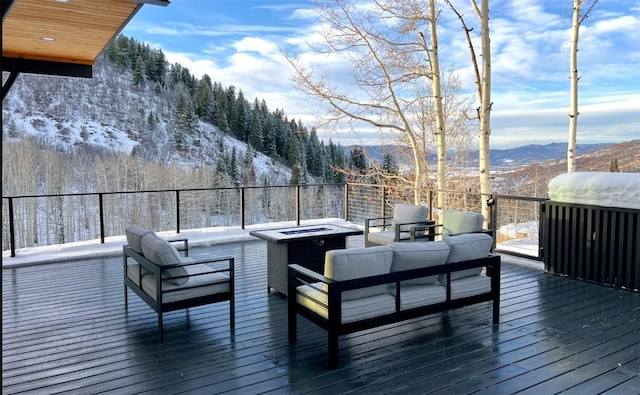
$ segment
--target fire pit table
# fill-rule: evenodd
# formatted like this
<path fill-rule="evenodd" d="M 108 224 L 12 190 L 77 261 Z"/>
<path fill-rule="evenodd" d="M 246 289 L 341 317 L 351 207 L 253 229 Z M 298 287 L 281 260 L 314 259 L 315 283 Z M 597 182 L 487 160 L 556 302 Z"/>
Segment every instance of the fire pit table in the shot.
<path fill-rule="evenodd" d="M 287 265 L 295 263 L 318 273 L 324 273 L 324 256 L 326 251 L 346 248 L 346 236 L 362 235 L 364 231 L 336 225 L 327 224 L 275 229 L 250 231 L 250 235 L 267 241 L 268 290 L 273 289 L 285 295 L 287 294 Z"/>

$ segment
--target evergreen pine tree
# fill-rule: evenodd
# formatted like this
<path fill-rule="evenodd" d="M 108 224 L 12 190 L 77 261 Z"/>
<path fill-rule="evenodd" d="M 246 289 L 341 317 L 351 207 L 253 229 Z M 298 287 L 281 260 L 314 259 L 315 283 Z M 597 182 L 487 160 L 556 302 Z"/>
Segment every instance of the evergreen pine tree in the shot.
<path fill-rule="evenodd" d="M 367 168 L 367 163 L 364 151 L 362 147 L 357 147 L 352 149 L 350 155 L 350 167 L 355 170 L 359 172 L 360 174 L 364 174 Z"/>
<path fill-rule="evenodd" d="M 317 136 L 317 132 L 315 128 L 312 129 L 306 144 L 306 165 L 309 172 L 312 176 L 319 177 L 323 175 L 324 170 L 321 146 Z"/>
<path fill-rule="evenodd" d="M 325 167 L 325 177 L 328 182 L 332 182 L 339 183 L 344 182 L 345 179 L 343 170 L 345 169 L 345 160 L 344 153 L 342 149 L 339 145 L 335 145 L 330 138 L 327 148 L 327 159 Z"/>
<path fill-rule="evenodd" d="M 207 119 L 211 101 L 213 96 L 213 90 L 211 80 L 209 76 L 206 73 L 198 82 L 196 91 L 196 95 L 194 101 L 195 113 L 202 119 Z"/>
<path fill-rule="evenodd" d="M 233 125 L 230 125 L 232 130 L 232 134 L 240 141 L 247 142 L 249 137 L 249 131 L 246 127 L 247 114 L 247 110 L 248 104 L 245 99 L 241 89 L 238 93 L 235 103 L 235 111 L 234 116 Z"/>
<path fill-rule="evenodd" d="M 391 153 L 387 152 L 386 151 L 383 155 L 381 166 L 385 174 L 397 174 L 398 171 L 397 166 L 395 159 Z"/>
<path fill-rule="evenodd" d="M 143 87 L 146 79 L 145 65 L 143 60 L 141 56 L 138 56 L 135 62 L 133 73 L 133 85 L 139 87 Z"/>
<path fill-rule="evenodd" d="M 240 169 L 238 164 L 236 148 L 233 147 L 229 163 L 228 174 L 229 176 L 236 186 L 239 186 L 241 182 Z"/>
<path fill-rule="evenodd" d="M 147 119 L 147 125 L 150 129 L 154 129 L 156 125 L 156 120 L 154 115 L 152 111 L 149 111 L 149 113 Z"/>
<path fill-rule="evenodd" d="M 231 133 L 234 138 L 240 139 L 238 133 L 239 133 L 237 129 L 232 129 L 233 127 L 237 127 L 238 123 L 237 119 L 236 96 L 235 90 L 235 86 L 231 85 L 227 88 L 225 93 L 226 101 L 226 107 L 225 107 L 227 126 L 228 130 L 226 131 Z"/>

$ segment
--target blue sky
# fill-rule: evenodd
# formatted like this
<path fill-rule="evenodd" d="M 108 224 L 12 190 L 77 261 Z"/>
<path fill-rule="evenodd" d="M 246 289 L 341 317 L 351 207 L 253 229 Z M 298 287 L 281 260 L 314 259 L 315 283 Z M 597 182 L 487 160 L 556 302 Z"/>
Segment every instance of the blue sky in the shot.
<path fill-rule="evenodd" d="M 206 73 L 215 81 L 241 89 L 248 100 L 264 99 L 271 109 L 281 108 L 290 118 L 301 119 L 306 126 L 315 126 L 322 106 L 296 91 L 290 81 L 292 71 L 278 48 L 284 48 L 303 55 L 310 52 L 306 42 L 312 41 L 318 29 L 319 23 L 313 10 L 313 1 L 289 0 L 172 0 L 168 7 L 145 5 L 124 30 L 124 34 L 162 49 L 169 62 L 182 64 L 198 77 Z M 492 94 L 493 107 L 491 145 L 495 148 L 505 148 L 532 143 L 567 142 L 569 103 L 569 51 L 572 1 L 565 0 L 491 0 Z M 600 0 L 582 26 L 580 33 L 579 72 L 581 77 L 579 95 L 578 143 L 620 142 L 640 138 L 640 3 L 636 0 Z M 441 67 L 455 69 L 462 80 L 463 88 L 472 93 L 475 88 L 469 58 L 458 21 L 450 17 L 440 28 Z M 344 133 L 339 135 L 319 129 L 319 137 L 330 138 L 344 145 L 359 143 L 376 143 L 375 139 L 367 140 L 367 134 Z M 466 0 L 456 0 L 455 4 L 475 23 Z M 332 64 L 326 61 L 319 65 L 335 71 L 348 66 L 338 61 Z"/>

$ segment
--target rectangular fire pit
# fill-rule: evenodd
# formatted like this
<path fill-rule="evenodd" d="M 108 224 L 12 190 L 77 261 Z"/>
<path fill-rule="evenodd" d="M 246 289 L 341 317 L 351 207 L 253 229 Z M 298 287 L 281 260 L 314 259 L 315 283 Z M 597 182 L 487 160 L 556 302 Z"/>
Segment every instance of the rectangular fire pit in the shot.
<path fill-rule="evenodd" d="M 336 249 L 344 249 L 346 245 L 346 236 L 362 235 L 364 231 L 336 225 L 317 225 L 313 226 L 305 226 L 255 231 L 250 231 L 251 235 L 267 241 L 268 290 L 273 289 L 287 295 L 287 265 L 295 263 L 318 273 L 324 273 L 324 256 L 326 251 Z"/>

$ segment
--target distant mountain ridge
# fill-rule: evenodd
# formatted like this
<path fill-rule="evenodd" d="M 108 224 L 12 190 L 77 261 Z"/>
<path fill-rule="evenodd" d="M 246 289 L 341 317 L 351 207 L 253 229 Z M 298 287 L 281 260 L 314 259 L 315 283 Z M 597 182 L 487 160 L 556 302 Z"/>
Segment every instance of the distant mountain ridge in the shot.
<path fill-rule="evenodd" d="M 541 162 L 566 158 L 567 150 L 567 143 L 551 143 L 547 144 L 531 144 L 513 148 L 505 149 L 490 149 L 492 167 L 509 167 L 529 165 L 537 162 Z M 378 162 L 382 160 L 384 154 L 388 152 L 395 153 L 409 149 L 405 147 L 390 145 L 384 145 L 382 146 L 362 146 L 366 153 L 369 159 Z M 613 144 L 611 143 L 602 143 L 598 144 L 576 144 L 576 155 L 582 154 L 602 148 Z M 470 166 L 477 166 L 478 162 L 478 150 L 468 151 L 467 159 Z M 435 164 L 437 157 L 435 153 L 429 154 L 429 162 Z M 349 152 L 358 146 L 352 145 L 344 148 Z"/>

